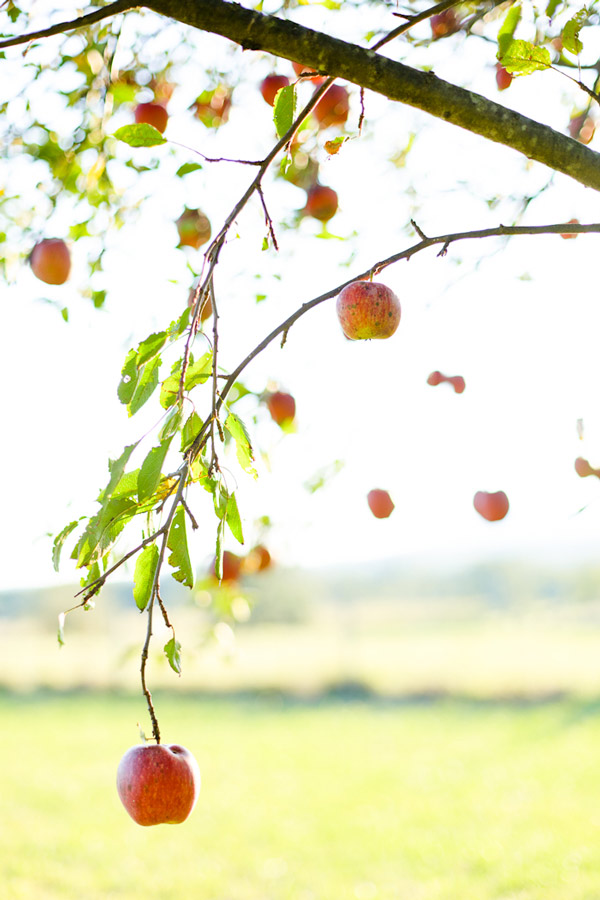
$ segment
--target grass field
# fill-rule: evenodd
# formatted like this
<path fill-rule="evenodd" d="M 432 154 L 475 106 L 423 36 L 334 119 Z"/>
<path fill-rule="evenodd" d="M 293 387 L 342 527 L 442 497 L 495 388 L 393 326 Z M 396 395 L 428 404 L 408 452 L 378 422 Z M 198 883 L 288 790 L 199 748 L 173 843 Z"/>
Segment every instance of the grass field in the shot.
<path fill-rule="evenodd" d="M 186 824 L 145 829 L 133 824 L 121 806 L 114 785 L 117 762 L 126 748 L 138 740 L 136 722 L 147 720 L 141 700 L 103 693 L 7 695 L 0 695 L 0 719 L 2 723 L 0 896 L 9 900 L 138 900 L 142 898 L 173 900 L 542 900 L 599 900 L 600 889 L 600 716 L 591 701 L 532 704 L 443 701 L 427 704 L 218 699 L 163 695 L 156 698 L 164 739 L 184 743 L 197 755 L 204 778 L 198 806 Z"/>

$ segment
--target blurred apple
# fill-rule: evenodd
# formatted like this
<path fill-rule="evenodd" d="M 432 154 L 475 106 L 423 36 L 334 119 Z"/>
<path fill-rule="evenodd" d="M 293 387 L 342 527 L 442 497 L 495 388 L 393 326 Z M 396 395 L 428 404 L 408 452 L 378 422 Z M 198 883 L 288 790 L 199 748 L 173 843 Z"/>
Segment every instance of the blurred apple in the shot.
<path fill-rule="evenodd" d="M 317 120 L 321 128 L 326 128 L 331 126 L 344 124 L 347 120 L 349 112 L 349 97 L 347 89 L 344 86 L 333 83 L 329 88 L 313 109 L 313 114 Z"/>
<path fill-rule="evenodd" d="M 441 38 L 454 33 L 460 30 L 461 24 L 455 11 L 454 8 L 449 8 L 436 15 L 431 16 L 430 21 L 433 39 Z"/>
<path fill-rule="evenodd" d="M 436 370 L 429 375 L 426 383 L 432 386 L 436 386 L 443 383 L 447 383 L 451 385 L 456 393 L 459 394 L 463 393 L 466 385 L 465 380 L 462 376 L 447 376 Z"/>
<path fill-rule="evenodd" d="M 196 803 L 201 783 L 200 773 L 196 760 L 188 750 L 180 745 L 149 744 L 131 747 L 120 760 L 117 772 L 117 790 L 124 807 L 137 824 L 144 826 L 163 824 L 179 824 L 187 819 Z"/>
<path fill-rule="evenodd" d="M 29 262 L 34 275 L 43 282 L 53 285 L 60 285 L 66 282 L 70 274 L 71 264 L 70 252 L 65 242 L 61 239 L 44 239 L 35 245 L 29 257 Z"/>
<path fill-rule="evenodd" d="M 152 125 L 161 133 L 165 131 L 168 121 L 169 116 L 165 107 L 156 103 L 149 102 L 137 104 L 134 115 L 136 123 L 146 123 Z"/>
<path fill-rule="evenodd" d="M 200 320 L 203 322 L 210 318 L 213 311 L 211 297 L 207 294 L 204 299 L 200 314 Z M 196 293 L 196 289 L 194 286 L 190 291 L 188 298 L 188 305 L 191 309 L 195 303 Z"/>
<path fill-rule="evenodd" d="M 372 513 L 375 517 L 380 519 L 389 517 L 394 509 L 395 506 L 388 492 L 381 489 L 372 489 L 367 496 L 367 502 Z"/>
<path fill-rule="evenodd" d="M 335 190 L 326 186 L 317 183 L 310 188 L 307 192 L 307 197 L 305 206 L 301 212 L 320 221 L 325 222 L 329 221 L 336 213 L 338 209 L 338 196 Z"/>
<path fill-rule="evenodd" d="M 388 338 L 394 334 L 400 322 L 401 314 L 400 302 L 395 294 L 386 286 L 377 282 L 357 281 L 346 286 L 339 294 L 336 303 L 336 311 L 344 334 L 351 340 L 380 339 Z"/>
<path fill-rule="evenodd" d="M 295 417 L 296 409 L 295 399 L 291 394 L 280 391 L 275 391 L 267 395 L 265 402 L 273 420 L 281 426 L 292 422 Z"/>
<path fill-rule="evenodd" d="M 593 468 L 587 460 L 579 456 L 575 461 L 574 465 L 577 475 L 582 478 L 594 475 L 600 478 L 600 470 Z"/>
<path fill-rule="evenodd" d="M 321 84 L 325 80 L 326 76 L 321 76 L 316 74 L 315 70 L 296 62 L 292 62 L 292 64 L 294 71 L 298 76 L 302 75 L 307 76 L 312 74 L 312 77 L 303 79 L 304 80 L 309 80 L 316 84 Z"/>
<path fill-rule="evenodd" d="M 489 521 L 497 521 L 501 520 L 507 515 L 509 508 L 509 502 L 506 494 L 502 491 L 491 493 L 480 491 L 474 495 L 473 503 L 475 510 L 485 519 Z"/>
<path fill-rule="evenodd" d="M 573 138 L 584 144 L 589 144 L 594 136 L 595 130 L 595 121 L 585 112 L 571 116 L 568 127 L 569 135 Z"/>
<path fill-rule="evenodd" d="M 270 553 L 264 545 L 260 544 L 253 547 L 243 561 L 242 569 L 245 574 L 255 574 L 266 570 L 272 566 L 272 558 Z"/>
<path fill-rule="evenodd" d="M 577 233 L 561 233 L 560 236 L 564 239 L 574 239 L 578 236 Z M 580 224 L 578 218 L 571 218 L 566 224 Z"/>
<path fill-rule="evenodd" d="M 222 564 L 222 582 L 234 582 L 238 580 L 240 576 L 243 562 L 242 558 L 230 551 L 225 550 L 223 553 Z M 211 568 L 211 574 L 216 576 L 216 560 L 213 560 Z"/>
<path fill-rule="evenodd" d="M 514 77 L 498 62 L 496 65 L 496 81 L 498 90 L 501 91 L 506 90 L 510 85 Z"/>
<path fill-rule="evenodd" d="M 452 385 L 456 394 L 462 394 L 464 391 L 466 386 L 465 379 L 461 376 L 451 376 L 447 378 L 447 382 Z"/>
<path fill-rule="evenodd" d="M 432 386 L 436 386 L 442 383 L 446 380 L 442 373 L 437 370 L 435 370 L 428 376 L 427 380 L 427 384 Z"/>
<path fill-rule="evenodd" d="M 179 239 L 178 247 L 189 246 L 197 249 L 209 240 L 211 235 L 211 226 L 208 217 L 199 209 L 190 209 L 186 207 L 181 215 L 176 221 L 176 223 Z"/>
<path fill-rule="evenodd" d="M 263 98 L 270 106 L 274 106 L 276 96 L 279 90 L 289 85 L 289 80 L 285 75 L 270 74 L 261 82 L 260 89 Z"/>

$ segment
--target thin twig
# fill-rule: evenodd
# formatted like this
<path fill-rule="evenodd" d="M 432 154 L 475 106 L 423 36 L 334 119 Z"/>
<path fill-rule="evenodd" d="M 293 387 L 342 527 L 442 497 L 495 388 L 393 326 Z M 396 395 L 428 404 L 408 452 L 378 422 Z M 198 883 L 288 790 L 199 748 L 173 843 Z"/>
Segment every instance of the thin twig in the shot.
<path fill-rule="evenodd" d="M 395 38 L 408 31 L 416 24 L 459 4 L 460 0 L 441 0 L 443 1 L 429 8 L 418 14 L 409 16 L 402 14 L 393 13 L 393 14 L 409 20 L 391 31 L 372 46 L 370 50 L 377 50 Z"/>
<path fill-rule="evenodd" d="M 140 4 L 130 2 L 130 0 L 116 0 L 112 4 L 73 20 L 57 24 L 44 29 L 0 41 L 0 49 L 18 45 L 40 39 L 82 28 L 115 15 L 138 8 Z"/>

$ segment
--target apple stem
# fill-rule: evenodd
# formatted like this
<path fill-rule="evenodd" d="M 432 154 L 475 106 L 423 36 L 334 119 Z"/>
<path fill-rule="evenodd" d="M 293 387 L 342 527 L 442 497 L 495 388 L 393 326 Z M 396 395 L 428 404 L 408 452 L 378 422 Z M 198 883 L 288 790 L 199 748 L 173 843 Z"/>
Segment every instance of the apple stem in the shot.
<path fill-rule="evenodd" d="M 146 636 L 141 655 L 141 664 L 140 668 L 142 691 L 146 699 L 149 714 L 152 724 L 152 734 L 157 744 L 160 744 L 160 731 L 151 693 L 146 682 L 146 667 L 149 654 L 149 649 L 152 636 L 152 627 L 154 603 L 158 588 L 158 584 L 155 582 L 147 609 L 147 627 Z M 166 534 L 163 538 L 161 550 L 161 556 L 166 542 Z"/>

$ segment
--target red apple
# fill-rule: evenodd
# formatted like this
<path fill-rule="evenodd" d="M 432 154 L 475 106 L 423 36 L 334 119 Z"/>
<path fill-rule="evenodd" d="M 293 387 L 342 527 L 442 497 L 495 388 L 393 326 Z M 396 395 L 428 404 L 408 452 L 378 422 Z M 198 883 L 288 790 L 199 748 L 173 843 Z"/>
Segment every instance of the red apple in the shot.
<path fill-rule="evenodd" d="M 357 281 L 346 286 L 339 294 L 336 303 L 336 310 L 344 335 L 352 340 L 370 339 L 374 338 L 383 339 L 388 338 L 394 334 L 399 324 L 401 316 L 401 309 L 399 299 L 387 286 L 375 282 Z"/>
<path fill-rule="evenodd" d="M 491 493 L 480 491 L 474 495 L 473 503 L 475 510 L 485 519 L 489 521 L 497 521 L 501 520 L 507 515 L 509 508 L 509 502 L 506 494 L 502 491 Z"/>
<path fill-rule="evenodd" d="M 289 80 L 285 75 L 270 74 L 263 80 L 260 86 L 260 90 L 264 100 L 271 106 L 274 106 L 276 95 L 279 90 L 289 85 Z"/>
<path fill-rule="evenodd" d="M 295 416 L 296 408 L 295 399 L 291 394 L 280 391 L 276 391 L 269 394 L 266 399 L 266 404 L 272 418 L 278 425 L 282 426 L 287 423 L 291 423 Z"/>
<path fill-rule="evenodd" d="M 500 63 L 496 63 L 496 81 L 498 90 L 501 91 L 506 90 L 510 85 L 513 79 L 513 77 Z"/>
<path fill-rule="evenodd" d="M 313 77 L 309 78 L 309 79 L 305 77 L 303 80 L 309 80 L 316 84 L 321 84 L 325 80 L 325 76 L 321 76 L 316 74 L 314 70 L 309 67 L 302 64 L 296 62 L 292 62 L 292 64 L 294 71 L 298 76 L 302 75 L 306 76 L 309 74 L 314 73 Z"/>
<path fill-rule="evenodd" d="M 367 501 L 372 514 L 378 519 L 388 518 L 391 514 L 395 507 L 388 492 L 381 489 L 372 489 L 367 496 Z"/>
<path fill-rule="evenodd" d="M 349 112 L 349 97 L 348 92 L 345 87 L 334 83 L 329 88 L 313 109 L 313 114 L 319 123 L 321 128 L 326 128 L 331 126 L 344 124 L 347 120 Z"/>
<path fill-rule="evenodd" d="M 47 284 L 58 285 L 65 283 L 69 276 L 71 265 L 70 252 L 65 242 L 61 239 L 44 239 L 35 245 L 29 257 L 29 262 L 34 275 Z"/>
<path fill-rule="evenodd" d="M 436 15 L 431 16 L 430 21 L 433 39 L 437 39 L 452 34 L 460 30 L 461 24 L 454 9 L 449 8 Z"/>
<path fill-rule="evenodd" d="M 336 213 L 338 209 L 338 196 L 335 190 L 320 184 L 314 184 L 307 192 L 307 198 L 305 207 L 301 212 L 323 222 L 329 221 Z"/>
<path fill-rule="evenodd" d="M 211 235 L 211 226 L 208 218 L 200 209 L 190 209 L 186 207 L 181 215 L 176 221 L 179 238 L 178 247 L 189 246 L 197 249 L 209 240 Z"/>
<path fill-rule="evenodd" d="M 578 236 L 577 233 L 561 233 L 560 236 L 564 239 L 574 239 Z M 580 224 L 578 218 L 573 218 L 566 223 L 568 224 Z"/>
<path fill-rule="evenodd" d="M 222 564 L 222 582 L 236 582 L 239 578 L 242 566 L 242 558 L 230 551 L 225 550 L 223 553 Z M 216 560 L 213 560 L 211 571 L 212 575 L 216 575 L 215 567 L 216 565 Z"/>
<path fill-rule="evenodd" d="M 146 123 L 152 125 L 161 133 L 165 132 L 169 116 L 165 107 L 156 103 L 149 102 L 138 104 L 135 110 L 135 119 L 136 123 Z"/>
<path fill-rule="evenodd" d="M 195 805 L 201 785 L 201 776 L 196 760 L 190 752 L 180 745 L 149 744 L 133 746 L 124 755 L 120 761 L 117 772 L 117 789 L 121 800 L 127 811 L 137 824 L 145 826 L 161 824 L 179 824 L 187 819 Z"/>

